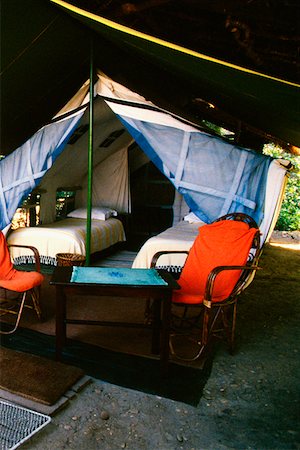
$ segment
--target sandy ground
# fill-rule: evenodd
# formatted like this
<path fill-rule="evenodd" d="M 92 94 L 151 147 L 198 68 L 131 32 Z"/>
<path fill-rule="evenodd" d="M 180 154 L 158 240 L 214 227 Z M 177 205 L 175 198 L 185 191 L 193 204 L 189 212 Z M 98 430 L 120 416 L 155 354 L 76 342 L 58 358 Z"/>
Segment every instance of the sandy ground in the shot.
<path fill-rule="evenodd" d="M 54 450 L 71 449 L 84 450 L 103 449 L 115 450 L 120 449 L 141 450 L 212 449 L 216 450 L 229 449 L 300 449 L 299 421 L 299 324 L 300 307 L 295 302 L 299 285 L 294 277 L 286 286 L 287 292 L 284 305 L 279 301 L 276 311 L 272 310 L 277 289 L 283 282 L 276 273 L 265 298 L 258 302 L 255 298 L 255 288 L 273 276 L 268 271 L 257 279 L 244 295 L 249 291 L 249 301 L 241 304 L 238 317 L 237 338 L 238 349 L 234 356 L 230 356 L 222 345 L 218 349 L 213 364 L 211 375 L 206 384 L 201 400 L 196 407 L 102 382 L 95 379 L 52 418 L 52 422 L 21 448 L 28 449 Z M 291 235 L 284 237 L 284 244 L 299 244 Z M 278 245 L 282 239 L 281 234 L 275 240 Z"/>

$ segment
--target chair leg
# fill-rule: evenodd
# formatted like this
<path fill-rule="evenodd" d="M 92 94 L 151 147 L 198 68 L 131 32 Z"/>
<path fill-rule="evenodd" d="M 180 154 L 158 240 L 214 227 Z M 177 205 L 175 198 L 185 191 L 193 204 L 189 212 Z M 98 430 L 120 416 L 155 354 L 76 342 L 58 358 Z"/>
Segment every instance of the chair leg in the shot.
<path fill-rule="evenodd" d="M 42 320 L 42 311 L 40 305 L 40 286 L 36 287 L 36 288 L 31 290 L 31 293 L 30 291 L 33 307 L 37 315 L 39 320 Z"/>
<path fill-rule="evenodd" d="M 217 305 L 211 308 L 203 307 L 202 330 L 201 341 L 196 343 L 200 346 L 198 351 L 192 358 L 186 358 L 179 356 L 175 350 L 173 341 L 178 335 L 180 338 L 180 334 L 176 333 L 171 334 L 170 339 L 170 346 L 171 354 L 184 361 L 193 361 L 197 359 L 207 351 L 212 338 L 215 337 L 221 338 L 226 336 L 226 341 L 227 339 L 229 353 L 233 355 L 234 348 L 234 344 L 237 308 L 237 301 L 235 300 L 233 304 L 221 306 Z M 181 336 L 186 338 L 192 342 L 196 342 L 194 339 L 190 338 L 188 334 L 181 334 Z M 228 317 L 229 313 L 232 317 Z"/>
<path fill-rule="evenodd" d="M 19 324 L 21 316 L 24 306 L 27 292 L 23 292 L 25 293 L 22 293 L 22 297 L 19 308 L 17 315 L 17 317 L 14 325 L 12 329 L 8 331 L 4 331 L 0 329 L 0 334 L 4 334 L 6 335 L 11 334 L 15 332 Z"/>
<path fill-rule="evenodd" d="M 235 301 L 233 305 L 232 323 L 231 332 L 230 348 L 230 352 L 232 355 L 234 351 L 235 333 L 236 324 L 237 310 L 237 301 Z"/>
<path fill-rule="evenodd" d="M 222 318 L 224 330 L 226 334 L 228 345 L 228 349 L 230 354 L 233 354 L 234 350 L 234 344 L 235 330 L 236 322 L 237 306 L 237 302 L 235 301 L 232 305 L 222 308 Z M 228 317 L 228 312 L 232 313 L 231 314 L 231 318 L 229 320 Z M 231 321 L 231 325 L 230 327 L 230 323 Z"/>
<path fill-rule="evenodd" d="M 182 327 L 186 319 L 187 314 L 188 310 L 188 307 L 186 306 L 184 306 L 183 314 L 181 316 L 179 320 L 180 321 L 179 323 L 179 327 Z"/>
<path fill-rule="evenodd" d="M 174 315 L 172 316 L 179 320 L 179 329 L 175 328 L 174 332 L 170 334 L 169 345 L 171 354 L 181 361 L 192 362 L 200 358 L 203 354 L 207 347 L 209 331 L 210 311 L 206 311 L 207 308 L 205 308 L 205 312 L 202 307 L 200 312 L 195 319 L 199 320 L 200 315 L 203 314 L 202 321 L 207 326 L 201 326 L 202 334 L 202 340 L 198 340 L 200 336 L 196 337 L 191 336 L 190 329 L 191 331 L 191 326 L 187 329 L 182 330 L 184 322 L 187 321 L 190 325 L 190 320 L 187 316 L 188 306 L 184 306 L 183 314 L 179 317 Z M 190 351 L 191 349 L 191 356 L 188 357 L 180 354 L 180 340 L 184 341 L 191 344 Z M 193 354 L 192 346 L 197 348 Z M 205 343 L 203 346 L 203 339 Z M 177 349 L 174 349 L 176 345 Z M 196 327 L 199 329 L 199 326 Z"/>
<path fill-rule="evenodd" d="M 208 342 L 209 332 L 209 325 L 211 313 L 211 311 L 209 308 L 205 307 L 204 308 L 203 322 L 202 335 L 202 339 L 201 341 L 203 346 L 206 346 Z"/>

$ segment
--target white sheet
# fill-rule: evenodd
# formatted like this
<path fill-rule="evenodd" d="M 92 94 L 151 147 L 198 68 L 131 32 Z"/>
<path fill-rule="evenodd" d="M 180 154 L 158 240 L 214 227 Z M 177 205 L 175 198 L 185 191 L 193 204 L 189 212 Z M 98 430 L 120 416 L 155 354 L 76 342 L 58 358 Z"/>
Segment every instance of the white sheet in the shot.
<path fill-rule="evenodd" d="M 57 253 L 75 253 L 85 255 L 86 219 L 68 218 L 49 225 L 34 227 L 19 228 L 11 233 L 7 239 L 8 244 L 18 244 L 35 246 L 39 251 L 42 263 L 47 264 L 56 264 L 55 257 Z M 115 218 L 110 218 L 106 220 L 92 220 L 91 247 L 91 253 L 103 250 L 118 242 L 125 241 L 125 232 L 121 221 Z M 29 262 L 33 258 L 28 256 L 29 252 L 23 249 L 11 248 L 12 261 L 16 264 Z"/>
<path fill-rule="evenodd" d="M 144 245 L 142 246 L 135 259 L 132 266 L 134 268 L 149 268 L 154 254 L 159 251 L 172 250 L 190 250 L 191 247 L 198 233 L 199 227 L 204 224 L 203 222 L 191 224 L 185 221 L 181 221 L 181 222 L 146 241 Z M 165 266 L 182 267 L 185 260 L 185 255 L 178 255 L 173 254 L 169 255 L 164 255 L 159 258 L 156 264 L 161 267 Z"/>

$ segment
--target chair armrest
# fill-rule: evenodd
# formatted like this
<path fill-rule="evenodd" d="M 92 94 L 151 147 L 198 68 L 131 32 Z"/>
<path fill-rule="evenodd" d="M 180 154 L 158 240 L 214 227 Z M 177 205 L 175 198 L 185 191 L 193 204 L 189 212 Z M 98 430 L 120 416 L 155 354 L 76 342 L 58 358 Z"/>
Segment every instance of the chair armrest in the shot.
<path fill-rule="evenodd" d="M 184 254 L 188 255 L 189 253 L 189 251 L 183 250 L 171 250 L 167 251 L 160 251 L 154 254 L 151 261 L 150 267 L 152 268 L 156 266 L 157 260 L 158 260 L 160 256 L 167 254 Z"/>
<path fill-rule="evenodd" d="M 207 279 L 204 297 L 203 303 L 206 307 L 211 308 L 212 297 L 213 295 L 214 284 L 217 277 L 222 271 L 236 270 L 247 271 L 250 273 L 260 269 L 256 264 L 251 265 L 247 265 L 241 266 L 236 265 L 234 266 L 218 266 L 213 269 L 209 274 Z M 248 277 L 245 279 L 241 279 L 241 276 L 229 297 L 237 295 L 241 293 L 246 282 Z"/>
<path fill-rule="evenodd" d="M 39 251 L 38 251 L 36 247 L 25 245 L 10 244 L 9 243 L 8 248 L 12 247 L 19 248 L 25 248 L 29 249 L 33 252 L 35 260 L 36 271 L 39 272 L 41 272 L 41 268 Z"/>

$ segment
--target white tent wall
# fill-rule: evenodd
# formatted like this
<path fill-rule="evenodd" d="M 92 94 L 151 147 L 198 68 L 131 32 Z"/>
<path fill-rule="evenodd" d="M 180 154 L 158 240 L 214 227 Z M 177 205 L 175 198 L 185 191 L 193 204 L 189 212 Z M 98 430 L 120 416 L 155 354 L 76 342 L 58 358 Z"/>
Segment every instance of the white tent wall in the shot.
<path fill-rule="evenodd" d="M 93 168 L 93 179 L 92 202 L 93 206 L 100 205 L 109 207 L 116 210 L 120 213 L 127 213 L 131 211 L 129 188 L 128 165 L 128 150 L 126 145 L 125 147 L 113 153 L 104 160 L 103 160 Z M 82 183 L 83 189 L 77 193 L 75 203 L 76 207 L 86 206 L 87 198 L 87 176 Z"/>
<path fill-rule="evenodd" d="M 128 212 L 130 208 L 128 177 L 127 147 L 132 142 L 132 138 L 126 131 L 107 147 L 98 147 L 114 131 L 124 128 L 115 115 L 101 98 L 96 98 L 94 106 L 94 142 L 93 173 L 93 191 L 92 202 L 93 206 L 109 206 L 120 212 Z M 81 207 L 86 206 L 87 202 L 88 132 L 86 131 L 75 143 L 66 145 L 64 150 L 44 177 L 39 187 L 46 191 L 41 197 L 40 220 L 42 224 L 48 224 L 55 221 L 56 211 L 56 189 L 62 187 L 81 186 L 82 190 L 76 193 L 76 206 Z M 88 112 L 87 110 L 78 126 L 83 126 L 88 123 Z"/>
<path fill-rule="evenodd" d="M 281 207 L 284 196 L 285 189 L 288 179 L 288 168 L 290 164 L 289 161 L 281 160 L 274 160 L 271 164 L 269 169 L 266 187 L 266 196 L 264 210 L 264 218 L 260 226 L 261 234 L 261 243 L 267 242 L 270 238 L 279 216 Z"/>

